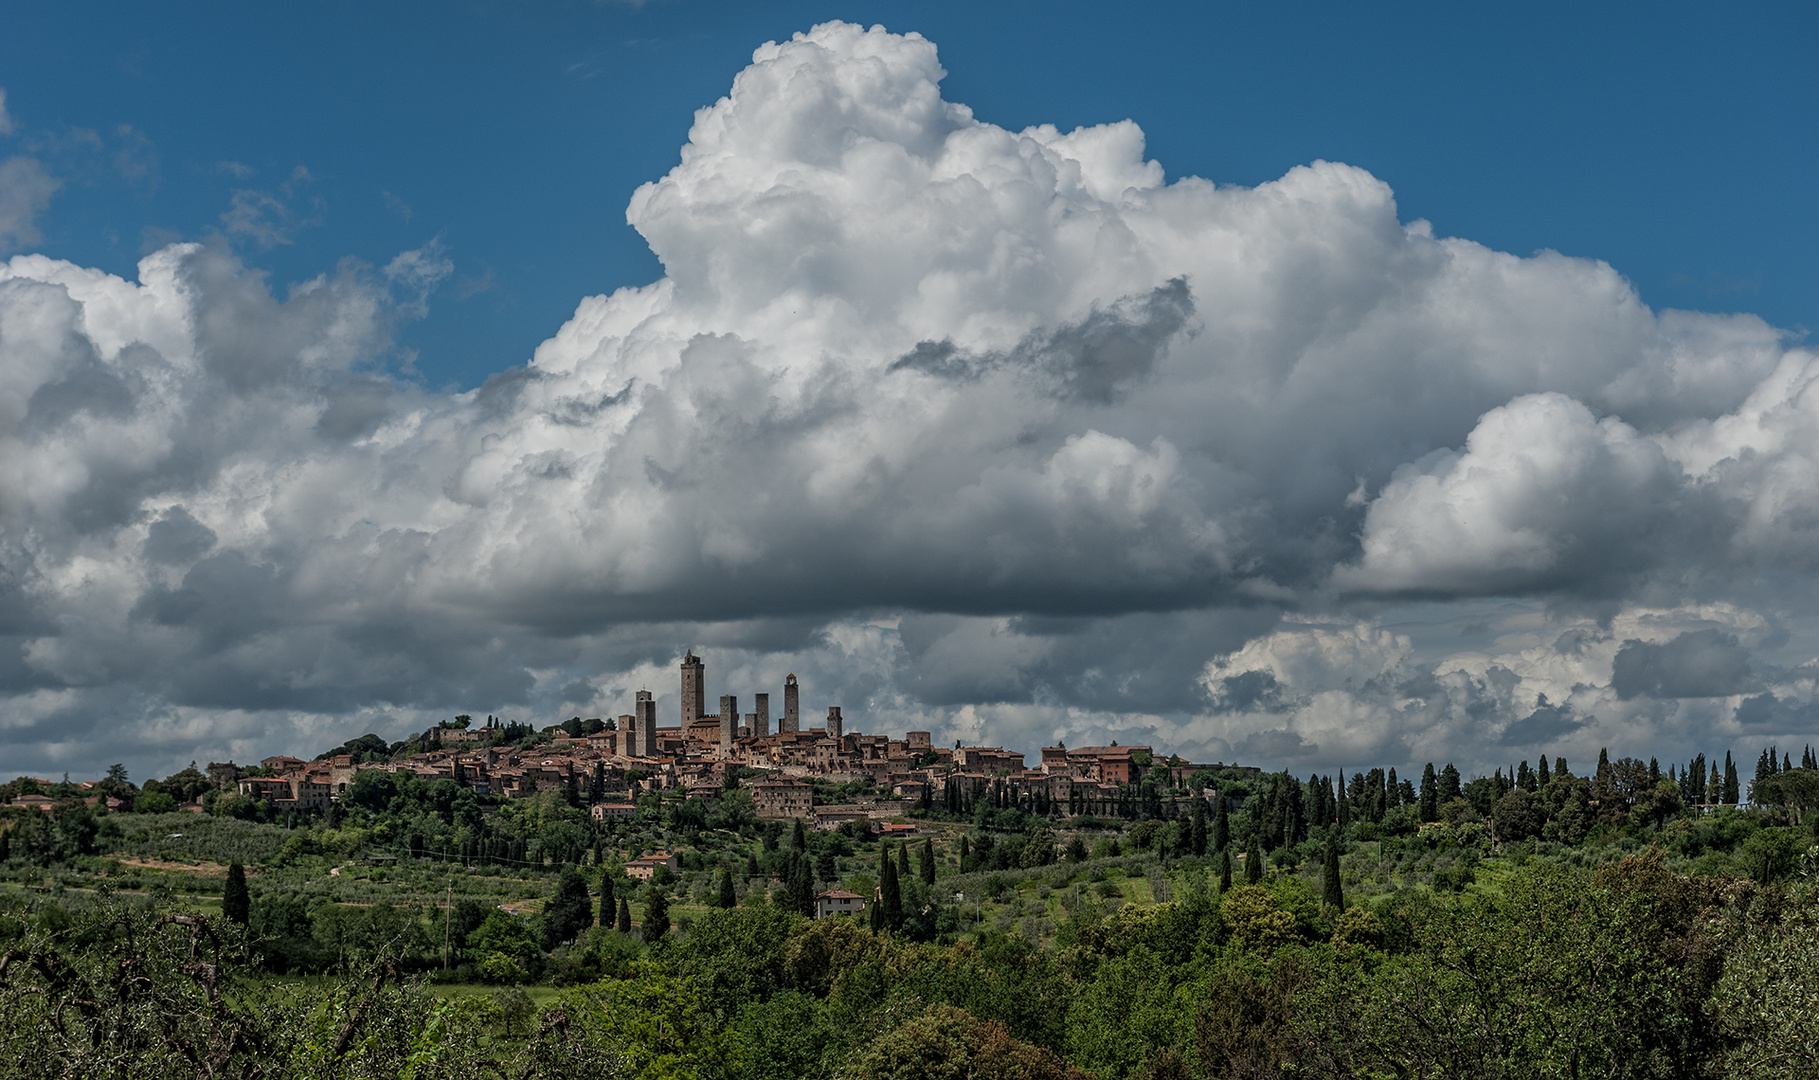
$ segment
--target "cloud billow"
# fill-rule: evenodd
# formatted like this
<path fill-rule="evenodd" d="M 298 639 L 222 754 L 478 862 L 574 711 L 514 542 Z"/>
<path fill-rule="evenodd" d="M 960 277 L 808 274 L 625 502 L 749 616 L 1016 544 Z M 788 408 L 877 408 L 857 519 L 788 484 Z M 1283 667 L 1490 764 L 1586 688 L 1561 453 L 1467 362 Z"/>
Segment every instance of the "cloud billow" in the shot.
<path fill-rule="evenodd" d="M 944 99 L 932 42 L 833 22 L 759 50 L 725 97 L 698 113 L 675 169 L 634 193 L 627 215 L 665 267 L 659 282 L 586 299 L 532 358 L 466 394 L 437 394 L 387 372 L 390 327 L 421 312 L 450 266 L 439 248 L 404 253 L 381 273 L 349 266 L 274 298 L 260 275 L 215 246 L 174 245 L 145 258 L 136 283 L 34 254 L 0 265 L 0 734 L 32 768 L 89 759 L 102 717 L 128 717 L 140 752 L 179 758 L 365 725 L 399 730 L 441 711 L 619 711 L 629 682 L 663 675 L 680 642 L 719 642 L 729 677 L 769 679 L 827 653 L 826 693 L 864 701 L 881 727 L 908 722 L 1004 742 L 1127 731 L 1203 753 L 1470 755 L 1474 742 L 1534 721 L 1544 691 L 1585 728 L 1592 692 L 1621 703 L 1745 693 L 1728 646 L 1660 625 L 1620 646 L 1606 616 L 1584 646 L 1437 655 L 1369 622 L 1382 599 L 1515 597 L 1616 609 L 1722 603 L 1754 573 L 1811 571 L 1806 523 L 1819 519 L 1819 441 L 1807 407 L 1819 363 L 1754 317 L 1651 312 L 1611 266 L 1547 252 L 1521 259 L 1401 221 L 1388 186 L 1360 169 L 1319 161 L 1252 189 L 1165 177 L 1135 123 L 1007 131 Z M 1683 651 L 1706 665 L 1696 686 L 1669 670 Z"/>

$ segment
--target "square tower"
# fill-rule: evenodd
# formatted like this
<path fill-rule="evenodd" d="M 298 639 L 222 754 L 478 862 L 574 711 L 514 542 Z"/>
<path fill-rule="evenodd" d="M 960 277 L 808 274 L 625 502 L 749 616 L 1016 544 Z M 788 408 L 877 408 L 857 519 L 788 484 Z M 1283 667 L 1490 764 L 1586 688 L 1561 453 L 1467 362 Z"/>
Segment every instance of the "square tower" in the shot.
<path fill-rule="evenodd" d="M 764 737 L 769 735 L 769 693 L 759 693 L 754 695 L 754 707 L 755 711 L 751 716 L 751 734 L 755 737 Z"/>
<path fill-rule="evenodd" d="M 635 750 L 628 751 L 628 755 L 644 756 L 648 757 L 656 755 L 656 706 L 653 693 L 641 689 L 637 694 L 635 728 Z"/>
<path fill-rule="evenodd" d="M 779 733 L 794 734 L 800 732 L 800 717 L 798 684 L 796 676 L 792 673 L 786 676 L 784 688 L 784 699 L 783 714 L 779 727 Z"/>
<path fill-rule="evenodd" d="M 690 650 L 685 655 L 680 666 L 681 696 L 681 727 L 686 730 L 689 725 L 705 716 L 705 674 L 704 661 Z"/>
<path fill-rule="evenodd" d="M 719 726 L 719 743 L 722 756 L 730 756 L 737 730 L 739 718 L 736 695 L 723 695 L 720 699 Z"/>

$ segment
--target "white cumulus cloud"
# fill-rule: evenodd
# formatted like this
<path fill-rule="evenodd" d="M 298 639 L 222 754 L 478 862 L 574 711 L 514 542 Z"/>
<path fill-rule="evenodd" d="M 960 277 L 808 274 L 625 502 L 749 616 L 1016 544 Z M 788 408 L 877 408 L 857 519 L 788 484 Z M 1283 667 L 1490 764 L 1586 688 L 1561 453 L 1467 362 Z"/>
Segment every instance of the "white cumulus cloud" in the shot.
<path fill-rule="evenodd" d="M 350 265 L 274 298 L 262 276 L 217 246 L 172 246 L 145 259 L 134 282 L 33 254 L 0 267 L 0 720 L 10 759 L 41 770 L 133 752 L 177 762 L 232 746 L 315 751 L 368 726 L 395 735 L 451 710 L 553 721 L 565 707 L 610 711 L 691 643 L 731 693 L 774 692 L 788 670 L 867 730 L 925 727 L 997 741 L 1135 736 L 1169 747 L 1314 760 L 1468 749 L 1481 740 L 1600 733 L 1606 698 L 1628 724 L 1670 723 L 1654 647 L 1679 649 L 1727 680 L 1698 707 L 1735 711 L 1740 693 L 1799 688 L 1735 649 L 1779 648 L 1770 637 L 1636 637 L 1620 694 L 1611 688 L 1625 612 L 1799 601 L 1751 576 L 1809 570 L 1805 531 L 1819 505 L 1808 355 L 1756 318 L 1650 311 L 1610 265 L 1546 252 L 1522 259 L 1400 219 L 1390 188 L 1362 170 L 1321 160 L 1251 189 L 1167 176 L 1131 120 L 1075 130 L 1001 128 L 942 96 L 936 46 L 920 37 L 832 22 L 758 50 L 725 97 L 699 111 L 674 169 L 633 193 L 626 215 L 663 263 L 660 281 L 584 299 L 529 361 L 464 394 L 437 394 L 396 375 L 388 328 L 423 311 L 452 267 L 437 244 L 401 254 L 379 272 Z M 1521 596 L 1589 623 L 1604 652 L 1568 684 L 1506 650 L 1455 660 L 1371 622 L 1382 596 Z M 302 171 L 277 190 L 241 192 L 223 227 L 271 246 L 322 212 Z M 132 734 L 98 750 L 101 723 Z"/>

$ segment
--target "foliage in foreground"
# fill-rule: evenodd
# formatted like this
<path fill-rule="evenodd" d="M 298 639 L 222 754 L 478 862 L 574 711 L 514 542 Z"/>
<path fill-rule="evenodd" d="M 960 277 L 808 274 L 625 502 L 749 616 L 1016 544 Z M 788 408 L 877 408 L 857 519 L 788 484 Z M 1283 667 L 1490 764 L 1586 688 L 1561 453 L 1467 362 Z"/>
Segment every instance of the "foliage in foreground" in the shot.
<path fill-rule="evenodd" d="M 72 910 L 41 900 L 0 914 L 0 1076 L 182 1078 L 561 1077 L 738 1080 L 1006 1077 L 1015 1080 L 1308 1076 L 1337 1078 L 1702 1077 L 1768 1080 L 1819 1075 L 1819 1043 L 1810 1021 L 1819 1002 L 1819 895 L 1808 877 L 1788 885 L 1676 874 L 1653 852 L 1591 870 L 1540 864 L 1514 868 L 1492 888 L 1453 892 L 1418 889 L 1336 911 L 1291 876 L 1219 892 L 1207 885 L 1155 906 L 1080 904 L 1048 945 L 1001 933 L 951 945 L 920 944 L 841 918 L 810 921 L 767 901 L 714 912 L 647 947 L 600 926 L 575 947 L 613 953 L 612 977 L 569 988 L 537 1010 L 521 990 L 441 1000 L 381 958 L 327 981 L 279 981 L 260 971 L 257 942 L 240 924 L 105 895 Z"/>

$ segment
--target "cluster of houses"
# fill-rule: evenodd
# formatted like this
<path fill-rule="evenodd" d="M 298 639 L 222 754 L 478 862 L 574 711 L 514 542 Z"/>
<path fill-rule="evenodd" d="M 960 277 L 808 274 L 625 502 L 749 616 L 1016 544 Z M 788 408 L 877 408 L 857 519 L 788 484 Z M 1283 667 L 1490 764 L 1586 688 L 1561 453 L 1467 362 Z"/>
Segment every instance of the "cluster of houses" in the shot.
<path fill-rule="evenodd" d="M 657 727 L 655 695 L 640 690 L 632 713 L 584 725 L 582 735 L 557 729 L 554 739 L 525 749 L 505 743 L 497 720 L 475 728 L 433 728 L 417 741 L 428 749 L 385 763 L 359 762 L 350 753 L 309 761 L 283 755 L 264 758 L 255 772 L 229 763 L 211 763 L 206 770 L 215 784 L 267 802 L 278 812 L 324 810 L 348 793 L 362 770 L 383 770 L 431 781 L 448 779 L 483 794 L 515 799 L 550 791 L 573 793 L 600 821 L 633 816 L 638 792 L 663 789 L 716 790 L 727 786 L 727 772 L 740 767 L 763 774 L 746 782 L 760 818 L 801 820 L 823 830 L 866 821 L 870 829 L 915 807 L 947 808 L 951 802 L 1039 805 L 1054 814 L 1096 812 L 1118 797 L 1148 769 L 1148 746 L 1047 747 L 1035 768 L 1027 765 L 1024 753 L 999 747 L 935 747 L 928 731 L 912 731 L 899 738 L 847 730 L 840 706 L 828 707 L 824 725 L 805 729 L 800 720 L 798 679 L 790 674 L 783 685 L 784 708 L 775 732 L 770 730 L 769 694 L 754 695 L 755 712 L 740 714 L 735 696 L 721 696 L 719 714 L 705 714 L 705 662 L 690 651 L 681 662 L 682 704 L 675 727 Z M 880 795 L 870 804 L 817 805 L 811 778 L 832 782 L 867 781 Z M 1170 778 L 1179 784 L 1188 772 L 1202 767 L 1174 763 Z"/>

